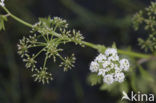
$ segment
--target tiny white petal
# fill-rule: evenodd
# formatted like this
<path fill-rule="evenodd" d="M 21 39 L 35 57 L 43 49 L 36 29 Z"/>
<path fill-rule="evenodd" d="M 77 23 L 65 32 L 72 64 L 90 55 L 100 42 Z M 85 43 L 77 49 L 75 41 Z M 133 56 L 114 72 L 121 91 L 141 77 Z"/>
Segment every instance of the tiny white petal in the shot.
<path fill-rule="evenodd" d="M 122 67 L 121 69 L 116 63 L 114 67 L 115 71 L 117 71 L 121 72 L 122 71 Z"/>
<path fill-rule="evenodd" d="M 113 48 L 107 48 L 105 52 L 106 57 L 107 56 L 116 55 L 117 53 L 117 49 Z"/>
<path fill-rule="evenodd" d="M 100 53 L 95 59 L 95 61 L 100 62 L 102 62 L 107 59 L 106 56 Z"/>
<path fill-rule="evenodd" d="M 104 61 L 103 63 L 102 61 L 103 68 L 107 68 L 111 63 L 110 61 Z"/>
<path fill-rule="evenodd" d="M 114 78 L 115 76 L 115 81 L 121 82 L 120 83 L 124 81 L 125 76 L 124 73 L 120 72 L 122 73 L 115 73 Z"/>
<path fill-rule="evenodd" d="M 116 53 L 115 55 L 109 56 L 108 59 L 110 61 L 119 61 L 119 57 Z"/>
<path fill-rule="evenodd" d="M 113 69 L 115 67 L 114 63 L 110 63 L 110 68 Z"/>
<path fill-rule="evenodd" d="M 93 72 L 97 72 L 99 69 L 99 64 L 96 62 L 91 62 L 90 67 L 90 71 Z"/>
<path fill-rule="evenodd" d="M 4 1 L 6 0 L 1 0 L 0 5 L 0 6 L 4 7 L 5 6 Z"/>
<path fill-rule="evenodd" d="M 113 68 L 108 67 L 107 69 L 106 67 L 106 72 L 108 72 Z"/>
<path fill-rule="evenodd" d="M 121 59 L 120 62 L 120 68 L 126 71 L 128 71 L 128 70 L 130 66 L 129 61 L 126 59 Z"/>
<path fill-rule="evenodd" d="M 98 75 L 106 76 L 105 75 L 106 70 L 102 69 L 99 69 Z"/>
<path fill-rule="evenodd" d="M 106 75 L 105 75 L 103 80 L 107 85 L 108 83 L 108 85 L 113 83 L 114 81 L 114 79 L 112 74 L 108 74 Z"/>

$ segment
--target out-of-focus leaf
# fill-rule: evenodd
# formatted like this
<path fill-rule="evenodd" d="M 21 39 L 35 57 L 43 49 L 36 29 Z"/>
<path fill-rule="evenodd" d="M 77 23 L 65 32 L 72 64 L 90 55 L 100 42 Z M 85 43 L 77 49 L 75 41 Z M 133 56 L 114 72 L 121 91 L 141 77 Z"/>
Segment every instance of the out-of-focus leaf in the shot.
<path fill-rule="evenodd" d="M 48 27 L 50 27 L 51 21 L 51 17 L 50 16 L 47 18 L 39 18 L 39 21 L 45 22 Z"/>
<path fill-rule="evenodd" d="M 132 72 L 134 73 L 131 73 L 130 77 L 131 81 L 130 82 L 131 86 L 134 91 L 138 91 L 136 89 L 136 80 L 137 82 L 136 77 L 136 72 Z"/>
<path fill-rule="evenodd" d="M 147 66 L 150 70 L 155 71 L 156 63 L 156 61 L 154 60 L 152 60 L 148 62 Z"/>
<path fill-rule="evenodd" d="M 106 90 L 114 92 L 117 92 L 114 90 L 120 90 L 118 89 L 114 88 L 118 86 L 118 83 L 114 82 L 116 83 L 114 83 L 110 85 L 105 84 L 105 82 L 102 86 L 101 84 L 100 90 Z"/>
<path fill-rule="evenodd" d="M 149 84 L 148 81 L 146 81 L 141 77 L 138 76 L 136 79 L 137 91 L 137 92 L 140 91 L 143 93 L 148 93 L 150 90 L 151 89 Z"/>
<path fill-rule="evenodd" d="M 108 85 L 104 83 L 104 84 L 100 86 L 100 90 L 104 91 L 105 90 L 111 92 L 112 95 L 117 95 L 122 94 L 122 91 L 124 91 L 128 92 L 129 88 L 128 87 L 128 83 L 126 82 L 120 83 L 116 82 L 112 83 L 114 84 Z"/>
<path fill-rule="evenodd" d="M 122 83 L 121 82 L 120 89 L 121 93 L 123 91 L 128 92 L 129 90 L 128 84 L 126 80 Z"/>
<path fill-rule="evenodd" d="M 89 83 L 93 86 L 97 84 L 99 84 L 103 81 L 102 80 L 101 76 L 99 76 L 96 74 L 93 73 L 89 75 L 87 79 Z"/>
<path fill-rule="evenodd" d="M 141 65 L 138 65 L 139 70 L 141 74 L 141 77 L 148 82 L 154 82 L 154 80 L 150 74 L 146 71 L 145 71 Z"/>
<path fill-rule="evenodd" d="M 5 30 L 5 27 L 4 22 L 8 21 L 7 20 L 7 16 L 1 15 L 0 16 L 0 31 L 3 30 Z"/>
<path fill-rule="evenodd" d="M 113 42 L 112 48 L 117 48 L 116 45 L 116 44 L 117 43 Z"/>
<path fill-rule="evenodd" d="M 109 86 L 107 84 L 103 84 L 102 86 L 101 84 L 100 90 L 107 90 Z"/>

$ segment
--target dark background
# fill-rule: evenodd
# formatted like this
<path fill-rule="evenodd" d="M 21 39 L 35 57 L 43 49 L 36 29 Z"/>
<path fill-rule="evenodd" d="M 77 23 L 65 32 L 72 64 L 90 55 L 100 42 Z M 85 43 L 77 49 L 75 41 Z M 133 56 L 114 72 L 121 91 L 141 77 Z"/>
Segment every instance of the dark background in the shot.
<path fill-rule="evenodd" d="M 98 53 L 94 50 L 90 48 L 82 48 L 78 46 L 68 45 L 65 47 L 67 53 L 71 53 L 71 51 L 75 53 L 77 58 L 75 68 L 67 72 L 63 72 L 63 68 L 59 68 L 56 63 L 55 65 L 51 60 L 48 67 L 52 72 L 54 79 L 50 84 L 44 85 L 34 82 L 30 72 L 26 69 L 19 55 L 17 55 L 17 44 L 19 40 L 24 35 L 29 35 L 30 28 L 27 27 L 9 18 L 6 24 L 6 31 L 1 31 L 0 34 L 0 103 L 116 103 L 117 100 L 121 98 L 121 93 L 118 95 L 112 95 L 112 93 L 107 91 L 100 91 L 98 85 L 92 87 L 87 81 L 87 77 L 89 73 L 89 65 L 90 63 Z M 134 14 L 139 10 L 149 5 L 151 0 L 6 0 L 6 6 L 12 13 L 26 21 L 33 24 L 38 21 L 38 17 L 58 16 L 67 20 L 69 23 L 70 28 L 74 28 L 81 31 L 85 38 L 85 40 L 96 44 L 103 44 L 107 46 L 111 46 L 113 42 L 116 42 L 118 48 L 124 48 L 131 47 L 136 51 L 140 51 L 139 47 L 137 43 L 137 37 L 143 37 L 144 32 L 140 30 L 140 33 L 134 31 L 131 25 L 131 19 Z M 6 13 L 1 10 L 1 13 L 5 14 Z M 43 58 L 42 56 L 39 58 Z"/>

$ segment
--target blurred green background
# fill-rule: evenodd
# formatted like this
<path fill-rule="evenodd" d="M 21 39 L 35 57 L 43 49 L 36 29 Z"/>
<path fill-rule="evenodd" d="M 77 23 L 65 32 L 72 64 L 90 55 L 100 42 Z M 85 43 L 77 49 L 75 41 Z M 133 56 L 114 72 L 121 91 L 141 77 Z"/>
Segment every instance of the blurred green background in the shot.
<path fill-rule="evenodd" d="M 31 29 L 17 22 L 10 18 L 8 18 L 8 22 L 6 24 L 6 31 L 1 31 L 0 34 L 0 103 L 115 103 L 119 100 L 120 101 L 122 95 L 121 91 L 116 92 L 116 87 L 110 90 L 107 88 L 103 88 L 99 89 L 99 85 L 93 87 L 87 82 L 87 78 L 89 73 L 89 65 L 90 63 L 98 53 L 94 50 L 89 48 L 82 48 L 78 46 L 68 45 L 66 47 L 66 53 L 73 51 L 75 52 L 77 59 L 75 67 L 71 70 L 67 72 L 63 72 L 62 68 L 60 69 L 57 65 L 52 62 L 50 63 L 48 68 L 53 72 L 54 80 L 47 85 L 44 85 L 34 82 L 30 72 L 25 68 L 24 64 L 21 59 L 17 53 L 17 44 L 19 40 L 25 35 L 25 36 L 29 34 Z M 132 49 L 136 51 L 141 51 L 137 43 L 137 37 L 147 37 L 142 29 L 137 33 L 133 29 L 131 25 L 131 19 L 134 14 L 139 10 L 145 7 L 150 4 L 151 0 L 6 0 L 6 6 L 12 13 L 26 21 L 27 21 L 33 24 L 38 21 L 38 17 L 58 16 L 67 20 L 70 24 L 70 28 L 74 28 L 81 31 L 84 36 L 86 41 L 98 44 L 103 44 L 107 46 L 111 46 L 113 42 L 116 42 L 118 48 L 127 48 Z M 132 70 L 128 76 L 127 81 L 123 86 L 118 85 L 120 89 L 126 88 L 127 91 L 130 90 L 140 91 L 144 93 L 156 93 L 155 81 L 147 74 L 150 72 L 154 75 L 155 71 L 155 65 L 154 61 L 148 63 L 139 69 L 134 65 L 136 61 L 132 58 L 130 58 L 132 62 Z M 6 13 L 0 9 L 1 15 Z M 149 71 L 149 72 L 144 71 L 144 68 Z M 143 75 L 148 76 L 143 78 Z M 40 58 L 44 58 L 41 55 Z"/>

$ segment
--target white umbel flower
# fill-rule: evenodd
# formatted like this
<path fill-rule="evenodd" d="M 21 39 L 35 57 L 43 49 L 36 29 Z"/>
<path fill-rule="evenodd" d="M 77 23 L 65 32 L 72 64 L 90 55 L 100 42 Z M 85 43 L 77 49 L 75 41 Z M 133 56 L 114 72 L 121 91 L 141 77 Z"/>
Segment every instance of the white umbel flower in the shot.
<path fill-rule="evenodd" d="M 108 74 L 106 75 L 105 75 L 103 80 L 107 85 L 108 83 L 108 85 L 113 83 L 114 81 L 114 79 L 112 74 Z"/>
<path fill-rule="evenodd" d="M 100 53 L 95 59 L 95 61 L 100 62 L 102 62 L 107 59 L 106 56 Z"/>
<path fill-rule="evenodd" d="M 126 59 L 121 59 L 120 62 L 120 68 L 126 71 L 128 71 L 128 70 L 130 66 L 129 61 Z"/>
<path fill-rule="evenodd" d="M 108 60 L 111 61 L 118 61 L 119 60 L 119 56 L 116 54 L 111 55 L 113 56 L 108 57 Z"/>
<path fill-rule="evenodd" d="M 102 69 L 99 69 L 98 75 L 100 75 L 105 76 L 106 70 Z"/>
<path fill-rule="evenodd" d="M 120 83 L 124 81 L 125 76 L 123 72 L 124 71 L 128 71 L 128 70 L 130 66 L 129 61 L 126 59 L 121 59 L 121 61 L 117 53 L 117 49 L 113 48 L 109 48 L 107 49 L 106 50 L 104 54 L 100 54 L 96 57 L 94 61 L 91 62 L 90 67 L 90 71 L 92 72 L 96 72 L 98 76 L 102 76 L 103 78 L 103 82 L 107 84 L 111 84 L 116 81 Z"/>
<path fill-rule="evenodd" d="M 125 76 L 124 73 L 120 72 L 122 73 L 115 73 L 114 78 L 115 76 L 115 81 L 121 82 L 120 83 L 124 81 Z"/>
<path fill-rule="evenodd" d="M 4 7 L 5 6 L 4 1 L 6 0 L 1 0 L 0 2 L 0 6 Z"/>
<path fill-rule="evenodd" d="M 110 61 L 104 61 L 103 63 L 102 61 L 103 68 L 107 68 L 111 63 Z"/>
<path fill-rule="evenodd" d="M 108 56 L 113 56 L 117 54 L 117 49 L 113 48 L 108 48 L 107 50 L 106 48 L 105 55 Z"/>
<path fill-rule="evenodd" d="M 116 72 L 120 72 L 124 69 L 121 69 L 116 63 L 114 67 L 114 68 Z"/>
<path fill-rule="evenodd" d="M 96 62 L 91 62 L 90 67 L 91 72 L 97 72 L 99 69 L 99 64 Z"/>

